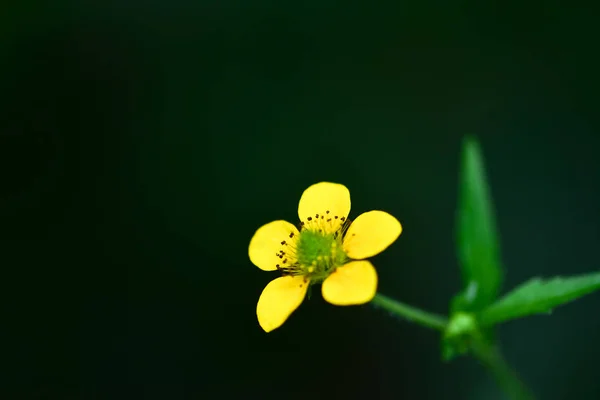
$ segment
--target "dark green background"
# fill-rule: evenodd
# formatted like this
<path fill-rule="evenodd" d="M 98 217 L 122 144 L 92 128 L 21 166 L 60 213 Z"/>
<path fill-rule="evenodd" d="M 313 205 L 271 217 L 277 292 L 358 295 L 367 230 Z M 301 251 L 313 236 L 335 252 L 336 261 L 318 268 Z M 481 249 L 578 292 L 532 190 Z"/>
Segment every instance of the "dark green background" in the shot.
<path fill-rule="evenodd" d="M 528 7 L 476 2 L 394 2 L 374 3 L 197 1 L 165 1 L 56 2 L 48 6 L 24 2 L 0 6 L 0 219 L 2 278 L 2 342 L 0 387 L 8 399 L 221 398 L 292 399 L 502 399 L 493 383 L 476 363 L 466 358 L 444 365 L 440 359 L 437 333 L 392 318 L 370 306 L 338 308 L 324 303 L 318 291 L 281 329 L 266 335 L 256 323 L 255 305 L 263 286 L 277 274 L 260 272 L 247 258 L 247 245 L 255 229 L 274 218 L 295 221 L 298 197 L 308 185 L 325 179 L 346 184 L 352 193 L 352 217 L 371 209 L 386 209 L 401 220 L 405 231 L 396 244 L 375 259 L 382 293 L 441 314 L 461 284 L 452 240 L 461 136 L 476 133 L 482 142 L 496 205 L 507 273 L 505 290 L 535 275 L 572 274 L 598 270 L 600 146 L 598 29 L 594 10 L 551 2 L 528 2 Z M 540 399 L 599 399 L 600 296 L 594 295 L 558 310 L 552 317 L 534 317 L 502 326 L 499 336 L 507 357 Z"/>

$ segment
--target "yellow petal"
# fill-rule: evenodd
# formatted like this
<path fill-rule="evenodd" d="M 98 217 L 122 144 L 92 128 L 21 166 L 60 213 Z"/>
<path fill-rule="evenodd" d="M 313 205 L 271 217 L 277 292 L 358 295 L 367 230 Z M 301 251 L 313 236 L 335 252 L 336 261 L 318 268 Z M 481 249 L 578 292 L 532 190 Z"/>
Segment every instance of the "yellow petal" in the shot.
<path fill-rule="evenodd" d="M 330 275 L 325 280 L 322 285 L 322 294 L 324 299 L 331 304 L 343 306 L 363 304 L 372 300 L 376 293 L 378 278 L 374 266 L 368 261 L 353 261 L 338 268 Z"/>
<path fill-rule="evenodd" d="M 281 326 L 288 318 L 291 314 L 302 302 L 306 294 L 308 286 L 308 282 L 304 282 L 304 277 L 300 276 L 286 276 L 275 279 L 268 284 L 263 291 L 259 299 L 257 306 L 257 316 L 260 325 L 267 333 Z"/>
<path fill-rule="evenodd" d="M 348 229 L 344 238 L 343 247 L 349 258 L 356 259 L 364 259 L 375 255 L 383 251 L 397 239 L 402 231 L 402 227 L 400 223 L 396 218 L 385 212 L 381 211 L 369 211 L 358 216 L 352 223 Z"/>
<path fill-rule="evenodd" d="M 289 244 L 295 242 L 299 234 L 297 228 L 292 224 L 286 221 L 278 220 L 264 225 L 258 229 L 250 241 L 249 250 L 249 257 L 252 263 L 261 269 L 267 271 L 272 271 L 277 269 L 277 265 L 282 263 L 283 259 L 287 259 L 288 264 L 293 264 L 292 253 L 287 250 Z M 286 253 L 283 258 L 279 258 L 280 250 Z M 284 246 L 281 242 L 285 242 Z"/>
<path fill-rule="evenodd" d="M 300 219 L 308 228 L 312 225 L 319 228 L 323 228 L 325 231 L 332 232 L 336 231 L 347 218 L 351 207 L 349 190 L 344 185 L 328 182 L 323 182 L 312 185 L 304 191 L 299 202 L 298 213 Z"/>

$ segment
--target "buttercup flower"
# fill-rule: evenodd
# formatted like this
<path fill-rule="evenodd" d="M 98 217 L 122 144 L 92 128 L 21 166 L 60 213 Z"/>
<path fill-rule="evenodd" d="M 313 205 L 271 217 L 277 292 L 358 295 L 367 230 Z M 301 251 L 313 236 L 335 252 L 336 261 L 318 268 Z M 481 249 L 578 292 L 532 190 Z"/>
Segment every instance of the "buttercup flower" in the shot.
<path fill-rule="evenodd" d="M 288 222 L 281 220 L 271 222 L 259 228 L 251 239 L 249 247 L 249 259 L 259 268 L 265 271 L 280 271 L 282 276 L 271 281 L 262 292 L 257 305 L 257 316 L 260 325 L 267 333 L 281 326 L 302 302 L 310 286 L 321 282 L 323 299 L 334 305 L 357 305 L 369 302 L 376 294 L 378 278 L 373 265 L 364 259 L 374 256 L 384 250 L 398 238 L 403 228 L 397 219 L 384 211 L 369 211 L 358 216 L 352 223 L 347 219 L 350 211 L 350 193 L 344 185 L 322 181 L 311 186 L 304 191 L 299 202 L 298 213 L 301 222 L 299 228 Z"/>

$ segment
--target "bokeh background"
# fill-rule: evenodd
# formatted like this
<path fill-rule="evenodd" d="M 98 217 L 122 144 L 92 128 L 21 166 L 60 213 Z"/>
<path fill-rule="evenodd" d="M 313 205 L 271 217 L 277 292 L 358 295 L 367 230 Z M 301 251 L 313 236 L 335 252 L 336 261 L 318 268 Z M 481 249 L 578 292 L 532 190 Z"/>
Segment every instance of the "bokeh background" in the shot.
<path fill-rule="evenodd" d="M 255 305 L 263 286 L 276 275 L 259 271 L 247 259 L 247 245 L 256 228 L 273 219 L 295 220 L 298 197 L 309 184 L 324 180 L 345 183 L 352 192 L 353 217 L 366 210 L 383 208 L 398 217 L 404 225 L 403 235 L 388 251 L 375 258 L 382 293 L 435 312 L 446 313 L 448 301 L 460 288 L 453 233 L 460 146 L 463 134 L 475 134 L 481 139 L 496 205 L 506 271 L 504 291 L 531 277 L 589 272 L 599 269 L 600 132 L 596 10 L 564 2 L 532 2 L 516 5 L 504 2 L 346 2 L 133 1 L 11 2 L 0 4 L 0 259 L 2 264 L 1 397 L 8 399 L 220 398 L 293 399 L 502 399 L 495 385 L 475 361 L 466 358 L 442 364 L 437 333 L 393 318 L 371 306 L 339 308 L 325 304 L 317 291 L 280 330 L 265 335 L 256 322 Z M 502 325 L 499 335 L 506 357 L 541 399 L 599 399 L 600 295 L 592 295 L 557 310 L 552 317 L 533 317 Z"/>

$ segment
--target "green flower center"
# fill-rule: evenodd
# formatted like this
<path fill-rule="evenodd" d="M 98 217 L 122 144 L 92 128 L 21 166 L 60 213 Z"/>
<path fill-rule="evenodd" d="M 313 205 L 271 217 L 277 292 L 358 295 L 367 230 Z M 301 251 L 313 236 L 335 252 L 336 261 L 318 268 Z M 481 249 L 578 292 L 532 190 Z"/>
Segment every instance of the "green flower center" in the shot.
<path fill-rule="evenodd" d="M 328 210 L 322 215 L 317 214 L 313 217 L 308 217 L 300 223 L 300 231 L 297 236 L 293 231 L 289 235 L 289 239 L 281 242 L 282 248 L 276 255 L 281 261 L 275 266 L 283 275 L 300 276 L 304 277 L 304 282 L 309 284 L 320 283 L 339 267 L 347 263 L 349 258 L 343 249 L 343 237 L 350 223 L 346 218 L 333 215 Z"/>
<path fill-rule="evenodd" d="M 307 229 L 306 228 L 301 231 L 296 243 L 296 256 L 298 265 L 298 269 L 301 274 L 308 277 L 313 283 L 322 281 L 338 267 L 346 263 L 348 258 L 343 249 L 342 244 L 342 236 L 340 232 L 330 233 L 324 233 L 322 231 Z"/>

